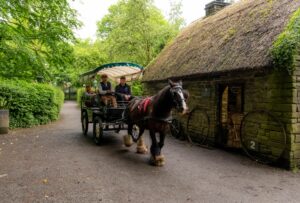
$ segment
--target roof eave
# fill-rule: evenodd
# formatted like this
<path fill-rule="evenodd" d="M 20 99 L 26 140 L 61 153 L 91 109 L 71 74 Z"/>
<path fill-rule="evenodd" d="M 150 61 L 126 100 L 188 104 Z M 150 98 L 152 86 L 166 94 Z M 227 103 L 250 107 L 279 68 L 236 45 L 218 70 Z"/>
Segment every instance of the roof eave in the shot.
<path fill-rule="evenodd" d="M 148 83 L 163 82 L 169 79 L 173 80 L 177 80 L 196 79 L 202 80 L 206 79 L 210 79 L 218 77 L 223 76 L 230 74 L 239 74 L 252 72 L 269 73 L 272 69 L 273 66 L 271 65 L 266 65 L 268 66 L 254 67 L 250 67 L 242 68 L 231 70 L 220 71 L 216 72 L 198 73 L 194 74 L 190 74 L 179 76 L 170 77 L 161 79 L 149 80 L 145 80 L 141 81 L 144 83 Z"/>

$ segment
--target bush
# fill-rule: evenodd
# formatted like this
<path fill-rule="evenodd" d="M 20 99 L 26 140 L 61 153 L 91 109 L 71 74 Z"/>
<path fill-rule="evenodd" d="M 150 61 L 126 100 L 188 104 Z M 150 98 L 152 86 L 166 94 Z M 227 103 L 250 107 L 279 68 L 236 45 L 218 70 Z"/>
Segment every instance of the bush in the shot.
<path fill-rule="evenodd" d="M 132 91 L 132 95 L 137 96 L 142 96 L 144 91 L 142 82 L 138 80 L 134 81 L 133 81 L 131 89 Z"/>
<path fill-rule="evenodd" d="M 45 124 L 58 119 L 60 110 L 62 105 L 64 101 L 64 93 L 59 89 L 48 84 L 30 83 L 24 81 L 10 80 L 0 78 L 0 98 L 8 99 L 10 114 L 10 128 L 25 127 L 31 127 L 37 125 Z"/>

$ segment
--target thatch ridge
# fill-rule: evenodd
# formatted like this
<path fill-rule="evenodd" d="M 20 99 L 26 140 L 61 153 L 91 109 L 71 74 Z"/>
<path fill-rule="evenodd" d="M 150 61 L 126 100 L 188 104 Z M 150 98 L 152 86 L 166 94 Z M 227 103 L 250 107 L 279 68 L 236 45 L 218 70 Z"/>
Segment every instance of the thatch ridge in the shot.
<path fill-rule="evenodd" d="M 227 7 L 221 11 L 214 15 L 194 22 L 184 29 L 174 41 L 174 42 L 167 46 L 162 52 L 146 69 L 143 80 L 145 81 L 162 80 L 168 78 L 185 76 L 197 74 L 205 74 L 217 72 L 227 72 L 233 70 L 253 69 L 271 66 L 272 62 L 270 51 L 273 43 L 288 23 L 291 16 L 300 6 L 300 1 L 296 0 L 245 0 Z"/>

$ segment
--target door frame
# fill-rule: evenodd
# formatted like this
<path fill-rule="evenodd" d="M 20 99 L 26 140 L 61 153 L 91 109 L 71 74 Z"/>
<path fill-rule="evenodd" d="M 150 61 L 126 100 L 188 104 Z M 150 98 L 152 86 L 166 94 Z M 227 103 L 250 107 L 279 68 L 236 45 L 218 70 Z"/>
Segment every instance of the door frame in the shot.
<path fill-rule="evenodd" d="M 217 108 L 216 115 L 217 133 L 215 139 L 215 143 L 219 146 L 223 146 L 227 145 L 224 142 L 224 137 L 223 133 L 224 129 L 222 127 L 222 120 L 221 122 L 222 116 L 222 97 L 223 93 L 227 86 L 229 87 L 232 86 L 240 86 L 241 88 L 241 113 L 244 113 L 245 95 L 245 82 L 238 81 L 230 82 L 226 81 L 228 82 L 219 82 L 216 86 Z"/>

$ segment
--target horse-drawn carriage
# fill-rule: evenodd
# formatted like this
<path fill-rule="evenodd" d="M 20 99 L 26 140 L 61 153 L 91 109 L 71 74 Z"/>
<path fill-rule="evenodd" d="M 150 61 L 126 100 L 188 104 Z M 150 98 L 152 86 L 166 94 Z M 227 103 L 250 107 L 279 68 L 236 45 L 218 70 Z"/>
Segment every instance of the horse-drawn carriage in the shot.
<path fill-rule="evenodd" d="M 87 135 L 89 128 L 89 124 L 93 124 L 93 140 L 97 145 L 101 144 L 102 139 L 104 131 L 113 131 L 117 132 L 127 129 L 126 120 L 126 112 L 128 101 L 123 101 L 117 100 L 117 105 L 118 106 L 114 107 L 110 104 L 106 105 L 101 101 L 101 96 L 98 92 L 98 87 L 99 83 L 96 79 L 98 75 L 106 74 L 113 82 L 118 82 L 118 79 L 122 76 L 126 76 L 127 80 L 131 82 L 139 78 L 144 68 L 136 64 L 130 63 L 112 63 L 103 65 L 95 69 L 85 73 L 80 76 L 81 82 L 85 85 L 91 84 L 94 89 L 95 94 L 92 96 L 86 96 L 84 93 L 81 97 L 81 116 L 82 130 L 84 135 Z M 118 96 L 117 93 L 111 93 L 112 96 Z"/>
<path fill-rule="evenodd" d="M 186 102 L 188 94 L 185 90 L 183 90 L 181 81 L 174 82 L 169 80 L 169 84 L 155 95 L 150 97 L 142 98 L 136 97 L 129 101 L 118 101 L 117 104 L 112 105 L 103 103 L 100 94 L 95 94 L 91 97 L 83 96 L 81 102 L 81 119 L 83 134 L 87 135 L 89 124 L 93 122 L 93 139 L 96 144 L 101 144 L 104 131 L 114 131 L 118 132 L 127 129 L 128 134 L 124 136 L 124 145 L 130 148 L 132 141 L 137 142 L 137 153 L 146 153 L 148 149 L 143 140 L 143 133 L 148 128 L 151 139 L 151 145 L 150 149 L 151 155 L 151 163 L 157 166 L 161 166 L 164 165 L 164 157 L 161 153 L 162 147 L 163 149 L 166 132 L 169 127 L 171 119 L 171 113 L 172 109 L 177 109 L 178 112 L 183 114 L 187 113 L 188 109 Z M 129 81 L 132 81 L 140 77 L 144 68 L 136 64 L 128 63 L 114 63 L 112 64 L 107 64 L 81 75 L 81 79 L 83 83 L 89 81 L 96 89 L 99 82 L 95 79 L 95 75 L 108 75 L 112 80 L 116 80 L 122 76 L 126 76 Z M 157 134 L 159 134 L 159 139 L 157 139 Z M 118 96 L 116 94 L 109 96 Z"/>

